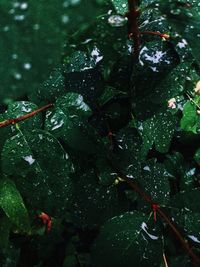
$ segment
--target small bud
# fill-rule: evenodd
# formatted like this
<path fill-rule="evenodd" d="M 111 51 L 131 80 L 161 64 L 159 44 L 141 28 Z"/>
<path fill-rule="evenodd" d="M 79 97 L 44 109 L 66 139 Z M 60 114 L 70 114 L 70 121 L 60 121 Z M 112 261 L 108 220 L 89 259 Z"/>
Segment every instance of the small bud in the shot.
<path fill-rule="evenodd" d="M 168 103 L 168 108 L 173 109 L 177 108 L 176 107 L 176 100 L 177 99 L 173 98 L 169 100 Z"/>
<path fill-rule="evenodd" d="M 46 231 L 48 234 L 51 230 L 52 226 L 52 221 L 51 217 L 47 214 L 43 212 L 37 217 L 39 217 L 44 225 L 45 225 Z"/>
<path fill-rule="evenodd" d="M 115 180 L 114 183 L 116 185 L 117 185 L 121 182 L 124 182 L 125 180 L 118 176 Z"/>
<path fill-rule="evenodd" d="M 200 110 L 197 110 L 197 114 L 200 115 Z"/>
<path fill-rule="evenodd" d="M 170 37 L 170 35 L 166 34 L 162 34 L 161 37 L 164 41 L 168 40 Z"/>
<path fill-rule="evenodd" d="M 117 179 L 115 179 L 114 184 L 117 185 L 119 184 L 119 180 Z"/>
<path fill-rule="evenodd" d="M 118 179 L 120 182 L 124 182 L 125 180 L 120 177 L 118 177 Z"/>

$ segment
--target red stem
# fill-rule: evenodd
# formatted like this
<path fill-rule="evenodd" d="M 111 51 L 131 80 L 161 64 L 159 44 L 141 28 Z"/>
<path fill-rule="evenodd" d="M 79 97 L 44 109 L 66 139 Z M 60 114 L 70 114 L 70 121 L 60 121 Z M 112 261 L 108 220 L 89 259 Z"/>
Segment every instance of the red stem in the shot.
<path fill-rule="evenodd" d="M 158 36 L 165 39 L 169 39 L 170 37 L 168 34 L 164 33 L 165 34 L 158 32 L 147 31 L 143 32 L 140 32 L 140 34 L 145 34 Z"/>
<path fill-rule="evenodd" d="M 17 118 L 13 118 L 0 122 L 0 128 L 6 127 L 7 126 L 12 125 L 25 120 L 38 114 L 39 113 L 49 109 L 49 108 L 53 107 L 53 104 L 49 104 L 47 105 L 42 107 L 29 113 L 27 113 L 27 114 Z"/>

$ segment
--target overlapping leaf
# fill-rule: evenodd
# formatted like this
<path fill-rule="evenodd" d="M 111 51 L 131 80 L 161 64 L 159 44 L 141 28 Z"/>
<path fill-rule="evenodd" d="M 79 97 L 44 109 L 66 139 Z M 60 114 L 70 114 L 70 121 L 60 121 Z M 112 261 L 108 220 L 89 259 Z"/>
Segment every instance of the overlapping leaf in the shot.
<path fill-rule="evenodd" d="M 72 170 L 72 165 L 68 156 L 59 143 L 51 134 L 41 130 L 25 133 L 20 132 L 16 135 L 8 139 L 5 144 L 2 153 L 2 168 L 5 174 L 13 176 L 19 189 L 28 204 L 35 209 L 44 211 L 53 215 L 62 215 L 62 214 L 71 201 L 72 195 L 72 184 L 69 176 Z"/>
<path fill-rule="evenodd" d="M 89 125 L 88 120 L 89 115 L 92 113 L 90 108 L 84 101 L 82 96 L 76 93 L 69 93 L 64 96 L 60 98 L 56 101 L 56 105 L 53 111 L 48 113 L 46 117 L 46 122 L 45 126 L 47 130 L 51 131 L 54 136 L 61 138 L 66 144 L 75 149 L 89 153 L 94 153 L 97 148 L 97 140 L 95 140 L 96 134 L 93 128 Z"/>

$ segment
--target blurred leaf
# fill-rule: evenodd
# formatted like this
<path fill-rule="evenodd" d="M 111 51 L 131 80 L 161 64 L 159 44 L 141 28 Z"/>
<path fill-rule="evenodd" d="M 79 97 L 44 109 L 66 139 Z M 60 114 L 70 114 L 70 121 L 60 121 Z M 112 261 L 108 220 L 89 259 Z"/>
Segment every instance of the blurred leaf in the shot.
<path fill-rule="evenodd" d="M 9 218 L 4 216 L 0 218 L 0 237 L 1 235 L 0 244 L 0 250 L 4 249 L 5 250 L 7 249 L 9 242 L 9 238 L 11 223 L 9 219 Z"/>
<path fill-rule="evenodd" d="M 13 224 L 15 225 L 22 231 L 28 232 L 30 228 L 28 213 L 23 201 L 23 200 L 19 192 L 12 181 L 8 179 L 2 179 L 4 180 L 0 180 L 0 206 Z"/>

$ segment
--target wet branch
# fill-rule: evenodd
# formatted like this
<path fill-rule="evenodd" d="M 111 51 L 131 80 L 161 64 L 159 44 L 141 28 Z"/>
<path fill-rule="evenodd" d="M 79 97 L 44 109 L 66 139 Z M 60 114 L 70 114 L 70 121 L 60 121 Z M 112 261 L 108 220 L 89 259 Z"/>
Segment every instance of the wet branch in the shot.
<path fill-rule="evenodd" d="M 138 19 L 140 15 L 140 13 L 137 8 L 136 1 L 137 0 L 128 0 L 128 7 L 129 11 L 124 15 L 128 18 L 128 34 L 129 38 L 133 40 L 134 44 L 134 54 L 136 57 L 137 58 L 139 57 L 140 45 L 140 33 L 138 25 Z"/>
<path fill-rule="evenodd" d="M 118 175 L 121 178 L 125 181 L 126 181 L 129 186 L 148 203 L 153 207 L 156 205 L 157 209 L 156 207 L 157 212 L 160 216 L 169 226 L 174 233 L 177 238 L 182 245 L 182 246 L 188 254 L 193 260 L 196 265 L 196 266 L 200 266 L 200 259 L 193 251 L 188 243 L 176 227 L 170 218 L 168 217 L 160 206 L 160 205 L 155 203 L 150 196 L 145 193 L 147 192 L 143 192 L 138 185 L 125 175 L 117 168 L 113 164 L 109 159 L 109 162 L 114 170 Z"/>
<path fill-rule="evenodd" d="M 0 128 L 6 127 L 7 126 L 12 125 L 25 120 L 34 116 L 53 107 L 53 104 L 49 104 L 47 105 L 46 105 L 40 108 L 29 113 L 27 113 L 27 114 L 17 118 L 13 118 L 0 122 Z"/>
<path fill-rule="evenodd" d="M 149 31 L 147 31 L 141 32 L 139 28 L 138 21 L 138 20 L 140 16 L 140 11 L 137 6 L 136 0 L 128 0 L 128 12 L 124 15 L 127 17 L 128 21 L 128 37 L 133 40 L 133 53 L 138 60 L 139 56 L 141 43 L 141 35 L 148 34 L 148 35 L 152 35 L 160 37 L 166 40 L 170 38 L 170 37 L 168 34 L 164 33 Z"/>

